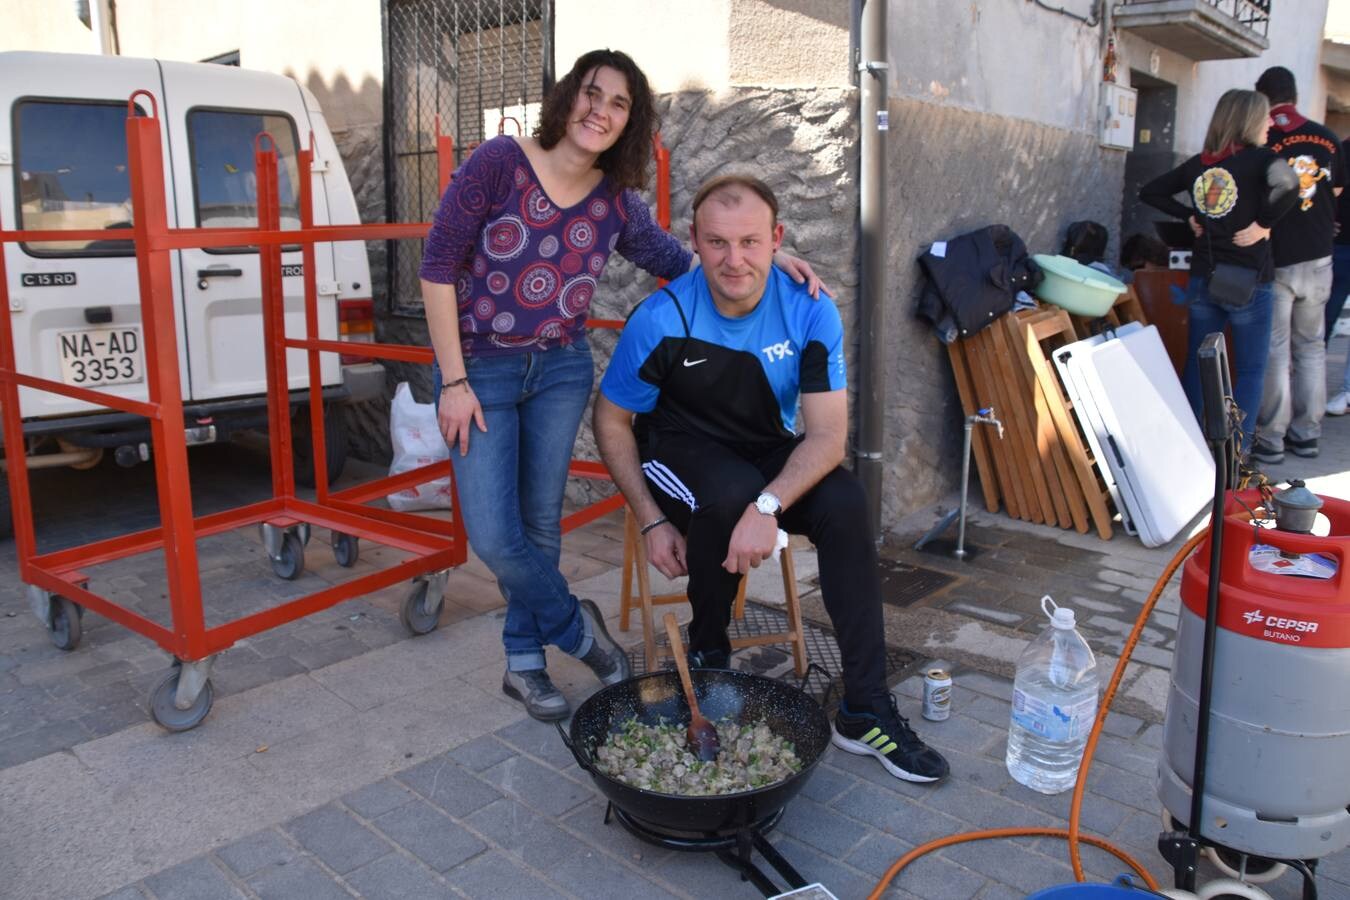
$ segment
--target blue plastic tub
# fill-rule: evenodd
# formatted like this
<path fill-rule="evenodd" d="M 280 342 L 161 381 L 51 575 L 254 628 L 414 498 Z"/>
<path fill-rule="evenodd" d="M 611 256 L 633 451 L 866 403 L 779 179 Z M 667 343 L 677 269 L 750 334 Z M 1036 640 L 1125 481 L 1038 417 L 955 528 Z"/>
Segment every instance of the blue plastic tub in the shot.
<path fill-rule="evenodd" d="M 1157 895 L 1147 890 L 1116 886 L 1108 884 L 1088 883 L 1072 883 L 1048 888 L 1028 896 L 1027 900 L 1143 900 L 1148 897 Z"/>

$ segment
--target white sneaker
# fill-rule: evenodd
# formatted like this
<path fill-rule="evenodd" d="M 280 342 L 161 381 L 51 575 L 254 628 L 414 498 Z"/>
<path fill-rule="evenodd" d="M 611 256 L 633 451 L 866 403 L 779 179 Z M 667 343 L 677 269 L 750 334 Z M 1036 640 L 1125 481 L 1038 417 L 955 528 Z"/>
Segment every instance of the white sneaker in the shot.
<path fill-rule="evenodd" d="M 1344 415 L 1350 407 L 1350 393 L 1342 391 L 1330 398 L 1327 402 L 1325 411 L 1327 415 L 1337 416 Z"/>

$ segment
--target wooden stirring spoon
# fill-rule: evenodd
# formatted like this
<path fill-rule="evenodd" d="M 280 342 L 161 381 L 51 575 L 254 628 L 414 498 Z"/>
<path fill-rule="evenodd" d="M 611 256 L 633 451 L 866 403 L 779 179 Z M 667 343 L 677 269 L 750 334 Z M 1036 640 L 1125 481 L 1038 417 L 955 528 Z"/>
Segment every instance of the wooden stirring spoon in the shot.
<path fill-rule="evenodd" d="M 691 720 L 687 730 L 687 739 L 691 750 L 701 761 L 714 761 L 720 751 L 720 741 L 715 725 L 702 715 L 697 704 L 683 644 L 676 619 L 673 613 L 665 613 L 664 622 L 672 653 L 676 663 L 691 714 Z"/>

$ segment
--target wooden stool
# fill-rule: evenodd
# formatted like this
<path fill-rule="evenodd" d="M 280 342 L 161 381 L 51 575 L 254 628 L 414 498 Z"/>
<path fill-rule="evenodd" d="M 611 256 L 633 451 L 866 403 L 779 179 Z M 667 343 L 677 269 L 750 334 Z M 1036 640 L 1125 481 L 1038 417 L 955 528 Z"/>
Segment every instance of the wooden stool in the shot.
<path fill-rule="evenodd" d="M 625 504 L 623 581 L 621 591 L 620 630 L 629 631 L 631 609 L 640 605 L 647 671 L 655 671 L 658 660 L 654 629 L 654 606 L 689 602 L 685 593 L 653 595 L 651 591 L 645 542 L 631 508 Z M 807 659 L 794 566 L 790 546 L 779 553 L 784 589 L 788 631 L 752 637 L 732 638 L 732 650 L 767 644 L 790 644 L 794 660 L 794 670 L 799 677 L 805 675 Z M 744 619 L 747 579 L 742 577 L 733 606 L 733 618 Z M 634 596 L 634 575 L 637 588 Z"/>

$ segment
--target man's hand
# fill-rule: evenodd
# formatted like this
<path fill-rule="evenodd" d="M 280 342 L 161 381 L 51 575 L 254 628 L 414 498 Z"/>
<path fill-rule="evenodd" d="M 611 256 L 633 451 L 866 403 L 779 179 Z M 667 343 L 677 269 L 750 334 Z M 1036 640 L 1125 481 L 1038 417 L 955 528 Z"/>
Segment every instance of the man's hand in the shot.
<path fill-rule="evenodd" d="M 1231 241 L 1238 247 L 1247 247 L 1268 239 L 1271 233 L 1271 229 L 1263 227 L 1253 221 L 1251 224 L 1235 233 Z"/>
<path fill-rule="evenodd" d="M 1203 228 L 1194 215 L 1193 215 L 1188 218 L 1188 223 L 1195 236 L 1198 237 L 1202 236 L 1204 232 Z"/>
<path fill-rule="evenodd" d="M 809 264 L 804 260 L 780 250 L 774 254 L 773 261 L 778 267 L 782 269 L 797 283 L 806 283 L 808 292 L 813 299 L 819 299 L 819 295 L 822 288 L 828 290 Z"/>
<path fill-rule="evenodd" d="M 733 531 L 729 545 L 729 552 L 722 565 L 729 572 L 746 575 L 752 568 L 758 567 L 763 560 L 771 556 L 776 546 L 778 531 L 777 519 L 773 516 L 762 514 L 751 504 L 743 514 Z"/>
<path fill-rule="evenodd" d="M 472 388 L 467 384 L 451 387 L 442 392 L 438 406 L 438 424 L 448 446 L 452 448 L 458 443 L 461 457 L 467 454 L 471 420 L 475 423 L 481 432 L 487 432 L 482 408 Z"/>
<path fill-rule="evenodd" d="M 675 526 L 668 522 L 660 525 L 650 531 L 645 537 L 648 560 L 659 571 L 669 579 L 687 575 L 686 540 Z"/>

